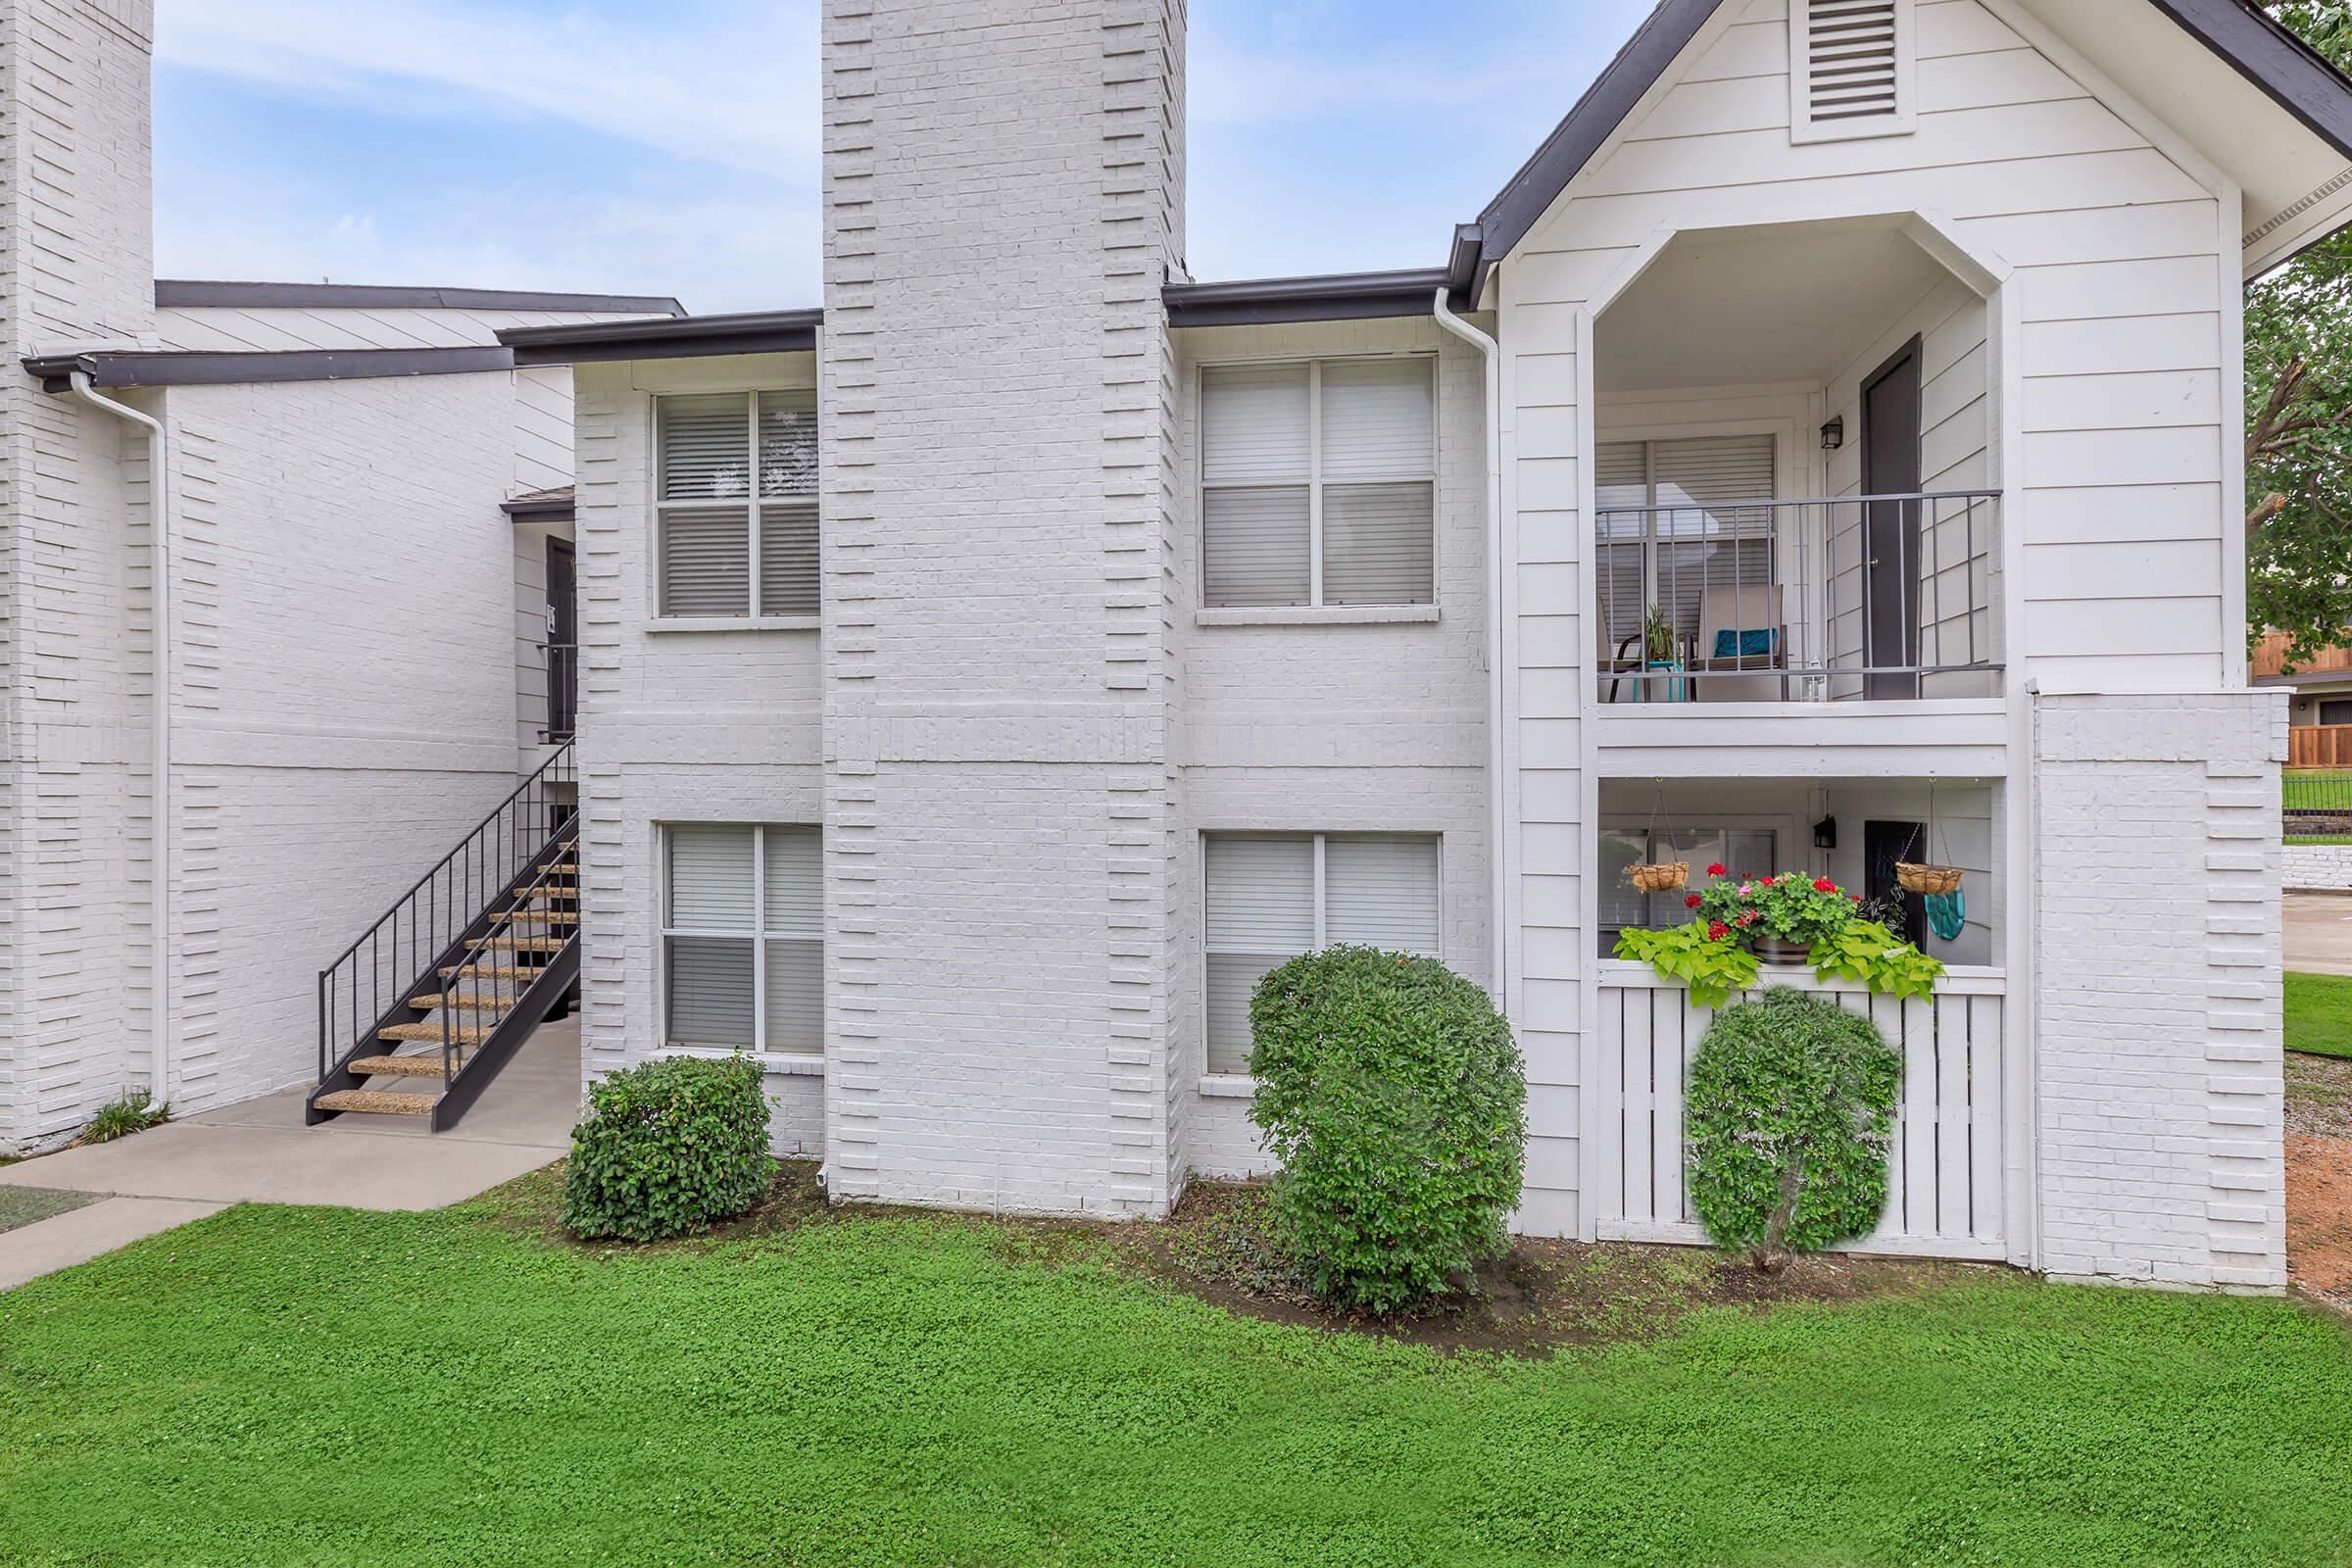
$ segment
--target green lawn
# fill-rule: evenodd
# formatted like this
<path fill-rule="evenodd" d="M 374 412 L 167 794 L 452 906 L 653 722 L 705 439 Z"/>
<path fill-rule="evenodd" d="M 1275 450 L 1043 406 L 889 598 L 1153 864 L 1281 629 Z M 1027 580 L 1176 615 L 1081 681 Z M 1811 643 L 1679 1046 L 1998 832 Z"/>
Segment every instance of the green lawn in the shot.
<path fill-rule="evenodd" d="M 1665 1339 L 1538 1361 L 1460 1356 L 1237 1316 L 1033 1240 L 976 1219 L 844 1218 L 714 1249 L 591 1253 L 555 1246 L 475 1210 L 411 1215 L 243 1206 L 0 1298 L 0 1563 L 734 1564 L 2194 1563 L 2342 1563 L 2352 1546 L 2352 1334 L 2285 1302 L 2038 1286 L 2008 1278 L 1854 1306 L 1701 1311 Z"/>
<path fill-rule="evenodd" d="M 45 1189 L 0 1186 L 0 1233 L 98 1201 L 98 1196 Z"/>
<path fill-rule="evenodd" d="M 2317 1054 L 2352 1058 L 2352 978 L 2289 972 L 2283 976 L 2284 1009 L 2284 1043 L 2287 1049 Z"/>

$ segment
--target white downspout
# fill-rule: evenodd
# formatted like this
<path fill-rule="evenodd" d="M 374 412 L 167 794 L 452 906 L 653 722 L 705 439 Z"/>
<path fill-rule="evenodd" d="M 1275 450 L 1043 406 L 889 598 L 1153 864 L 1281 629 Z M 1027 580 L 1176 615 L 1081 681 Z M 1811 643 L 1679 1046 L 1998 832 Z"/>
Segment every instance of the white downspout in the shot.
<path fill-rule="evenodd" d="M 170 545 L 172 506 L 170 456 L 166 427 L 157 418 L 95 391 L 86 370 L 76 369 L 68 374 L 72 393 L 87 404 L 145 429 L 148 446 L 149 549 L 153 630 L 153 687 L 150 715 L 152 760 L 153 824 L 151 842 L 150 1050 L 154 1099 L 159 1105 L 171 1099 L 170 1047 L 172 946 L 170 934 L 172 814 L 170 786 L 172 760 L 172 597 Z"/>
<path fill-rule="evenodd" d="M 1494 996 L 1496 1006 L 1508 1013 L 1507 965 L 1507 883 L 1504 776 L 1503 630 L 1501 538 L 1501 404 L 1499 344 L 1449 309 L 1446 287 L 1441 286 L 1435 292 L 1434 314 L 1441 327 L 1477 348 L 1484 362 L 1486 460 L 1488 698 L 1490 799 L 1490 842 Z"/>

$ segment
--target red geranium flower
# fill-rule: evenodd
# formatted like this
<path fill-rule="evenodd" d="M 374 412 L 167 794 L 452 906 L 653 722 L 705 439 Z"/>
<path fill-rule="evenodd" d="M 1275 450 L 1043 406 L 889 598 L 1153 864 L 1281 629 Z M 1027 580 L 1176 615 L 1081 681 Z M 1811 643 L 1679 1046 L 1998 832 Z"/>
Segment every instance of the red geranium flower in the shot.
<path fill-rule="evenodd" d="M 1730 928 L 1723 922 L 1719 920 L 1710 923 L 1708 930 L 1709 940 L 1719 942 L 1725 940 L 1730 934 Z"/>
<path fill-rule="evenodd" d="M 1691 908 L 1697 908 L 1703 901 L 1699 895 L 1692 894 L 1686 898 L 1686 906 Z"/>
<path fill-rule="evenodd" d="M 1821 893 L 1833 893 L 1837 891 L 1836 884 L 1826 877 L 1816 880 L 1813 884 L 1814 890 Z"/>
<path fill-rule="evenodd" d="M 1726 867 L 1720 863 L 1712 863 L 1707 868 L 1707 874 L 1711 877 L 1720 877 L 1727 874 Z"/>
<path fill-rule="evenodd" d="M 1740 916 L 1737 923 L 1742 927 L 1748 926 L 1756 920 L 1757 916 L 1753 910 Z"/>
<path fill-rule="evenodd" d="M 1846 896 L 1849 898 L 1849 901 L 1859 904 L 1862 900 L 1859 894 L 1849 892 Z"/>

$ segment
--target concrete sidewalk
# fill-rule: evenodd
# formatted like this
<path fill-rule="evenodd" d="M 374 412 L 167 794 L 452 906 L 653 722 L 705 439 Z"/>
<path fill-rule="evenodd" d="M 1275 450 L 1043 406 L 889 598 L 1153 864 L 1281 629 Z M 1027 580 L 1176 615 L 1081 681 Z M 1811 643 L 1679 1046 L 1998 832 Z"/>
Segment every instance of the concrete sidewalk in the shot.
<path fill-rule="evenodd" d="M 2352 977 L 2352 895 L 2287 892 L 2282 895 L 2283 934 L 2283 967 L 2289 971 Z"/>
<path fill-rule="evenodd" d="M 564 1155 L 579 1111 L 581 1079 L 577 1016 L 537 1029 L 455 1130 L 435 1135 L 421 1118 L 347 1115 L 314 1128 L 303 1125 L 304 1090 L 291 1090 L 199 1114 L 113 1143 L 60 1152 L 0 1169 L 0 1184 L 104 1194 L 109 1200 L 0 1234 L 0 1291 L 240 1201 L 344 1206 L 379 1210 L 424 1210 L 459 1202 Z"/>

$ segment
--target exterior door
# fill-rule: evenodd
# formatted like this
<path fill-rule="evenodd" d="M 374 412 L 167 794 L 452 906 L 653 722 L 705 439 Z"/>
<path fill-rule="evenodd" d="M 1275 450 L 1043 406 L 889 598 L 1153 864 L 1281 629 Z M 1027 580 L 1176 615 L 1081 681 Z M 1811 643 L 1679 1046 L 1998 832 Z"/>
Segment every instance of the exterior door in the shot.
<path fill-rule="evenodd" d="M 551 538 L 546 543 L 548 647 L 546 657 L 549 740 L 558 742 L 573 735 L 576 711 L 577 656 L 575 568 L 574 548 L 571 542 Z"/>
<path fill-rule="evenodd" d="M 1919 662 L 1920 504 L 1906 500 L 1869 503 L 1865 522 L 1864 663 L 1872 672 L 1865 677 L 1866 697 L 1903 699 L 1920 696 L 1920 676 L 1907 670 Z M 1864 383 L 1862 394 L 1862 489 L 1868 496 L 1907 496 L 1921 491 L 1921 342 L 1916 337 Z"/>
<path fill-rule="evenodd" d="M 1903 892 L 1897 879 L 1896 862 L 1926 856 L 1926 826 L 1915 822 L 1870 820 L 1865 823 L 1864 859 L 1864 897 L 1874 900 L 1892 895 L 1902 902 L 1903 913 L 1895 932 L 1924 951 L 1927 934 L 1924 903 Z"/>

